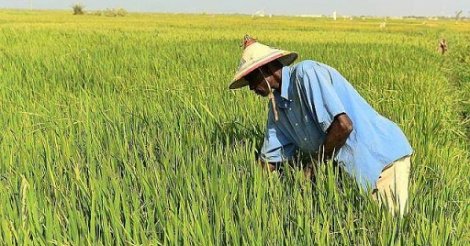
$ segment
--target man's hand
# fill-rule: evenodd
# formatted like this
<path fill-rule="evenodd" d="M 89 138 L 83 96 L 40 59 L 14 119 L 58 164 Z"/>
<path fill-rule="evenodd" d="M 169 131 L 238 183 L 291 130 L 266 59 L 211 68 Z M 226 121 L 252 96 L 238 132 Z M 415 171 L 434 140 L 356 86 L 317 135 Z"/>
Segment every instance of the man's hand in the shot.
<path fill-rule="evenodd" d="M 340 149 L 345 143 L 350 134 L 353 130 L 352 122 L 345 112 L 336 116 L 334 120 L 331 124 L 327 131 L 327 134 L 324 142 L 322 146 L 323 158 L 320 158 L 325 162 L 332 158 L 334 152 Z"/>
<path fill-rule="evenodd" d="M 258 160 L 259 165 L 261 166 L 263 170 L 268 170 L 266 171 L 272 172 L 277 170 L 277 166 L 276 163 L 271 163 L 260 160 Z"/>

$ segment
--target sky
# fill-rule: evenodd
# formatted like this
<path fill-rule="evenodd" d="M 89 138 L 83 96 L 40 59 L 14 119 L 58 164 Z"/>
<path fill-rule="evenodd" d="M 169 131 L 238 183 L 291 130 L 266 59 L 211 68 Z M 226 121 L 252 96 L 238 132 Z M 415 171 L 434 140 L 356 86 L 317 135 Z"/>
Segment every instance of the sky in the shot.
<path fill-rule="evenodd" d="M 412 15 L 419 16 L 455 16 L 456 10 L 463 10 L 463 16 L 470 17 L 470 0 L 281 0 L 178 0 L 78 0 L 0 0 L 0 8 L 21 8 L 28 9 L 32 6 L 33 9 L 71 9 L 72 4 L 79 3 L 85 6 L 85 10 L 97 10 L 101 9 L 121 7 L 131 12 L 202 13 L 233 13 L 252 14 L 260 10 L 264 11 L 266 14 L 281 15 L 316 15 L 320 14 L 329 15 L 336 11 L 338 15 L 353 15 L 357 16 L 361 15 L 380 16 L 408 16 Z"/>

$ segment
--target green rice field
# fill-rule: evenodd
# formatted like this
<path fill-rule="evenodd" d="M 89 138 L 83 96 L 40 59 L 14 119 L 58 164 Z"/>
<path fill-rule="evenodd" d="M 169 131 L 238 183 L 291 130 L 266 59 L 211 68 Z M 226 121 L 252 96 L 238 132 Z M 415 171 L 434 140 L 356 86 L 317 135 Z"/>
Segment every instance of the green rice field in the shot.
<path fill-rule="evenodd" d="M 0 10 L 0 245 L 469 245 L 470 238 L 470 21 L 440 20 L 387 20 L 386 28 L 379 28 L 384 19 L 366 19 L 340 20 L 288 17 L 256 18 L 240 15 L 130 14 L 122 18 L 90 15 L 75 16 L 66 11 L 28 11 Z M 264 173 L 256 163 L 256 153 L 262 143 L 267 116 L 267 100 L 247 90 L 229 91 L 228 85 L 238 65 L 242 50 L 240 44 L 246 32 L 268 45 L 298 52 L 301 60 L 312 59 L 334 67 L 345 76 L 375 109 L 398 124 L 404 131 L 415 151 L 412 160 L 408 214 L 403 219 L 395 218 L 375 204 L 368 192 L 360 190 L 351 177 L 340 178 L 332 174 L 330 166 L 322 166 L 315 187 L 295 168 L 290 168 L 282 175 Z M 437 50 L 438 40 L 445 37 L 449 45 L 449 52 L 442 56 Z"/>

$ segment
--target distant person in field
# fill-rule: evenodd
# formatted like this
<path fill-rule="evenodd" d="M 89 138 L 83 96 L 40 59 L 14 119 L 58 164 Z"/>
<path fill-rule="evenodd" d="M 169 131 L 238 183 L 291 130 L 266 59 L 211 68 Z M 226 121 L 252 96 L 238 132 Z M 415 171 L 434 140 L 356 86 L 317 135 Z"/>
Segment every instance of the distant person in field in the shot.
<path fill-rule="evenodd" d="M 354 88 L 337 70 L 319 62 L 308 60 L 289 66 L 297 57 L 297 53 L 272 48 L 258 42 L 249 36 L 244 36 L 244 49 L 240 65 L 229 87 L 235 89 L 247 86 L 258 95 L 270 98 L 267 127 L 260 155 L 260 161 L 263 167 L 271 171 L 276 171 L 284 163 L 292 160 L 298 151 L 324 162 L 330 159 L 355 178 L 362 188 L 369 191 L 374 199 L 380 204 L 387 203 L 392 214 L 403 215 L 408 198 L 408 183 L 410 171 L 410 157 L 413 151 L 405 135 L 397 125 L 374 110 Z"/>
<path fill-rule="evenodd" d="M 447 43 L 445 39 L 441 39 L 439 43 L 439 49 L 442 55 L 444 55 L 448 48 Z"/>

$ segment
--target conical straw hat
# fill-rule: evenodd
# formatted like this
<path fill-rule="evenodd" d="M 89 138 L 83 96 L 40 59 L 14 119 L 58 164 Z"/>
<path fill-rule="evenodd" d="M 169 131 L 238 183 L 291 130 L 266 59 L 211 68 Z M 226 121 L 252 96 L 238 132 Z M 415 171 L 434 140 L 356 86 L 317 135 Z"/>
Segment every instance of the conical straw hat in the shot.
<path fill-rule="evenodd" d="M 238 69 L 229 87 L 231 89 L 235 89 L 243 87 L 249 84 L 244 78 L 247 75 L 254 70 L 268 63 L 277 59 L 279 61 L 285 66 L 290 65 L 298 56 L 296 53 L 282 50 L 270 47 L 262 44 L 258 42 L 254 39 L 247 35 L 245 35 L 243 46 L 244 46 L 244 50 L 242 56 Z"/>

